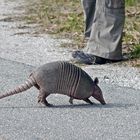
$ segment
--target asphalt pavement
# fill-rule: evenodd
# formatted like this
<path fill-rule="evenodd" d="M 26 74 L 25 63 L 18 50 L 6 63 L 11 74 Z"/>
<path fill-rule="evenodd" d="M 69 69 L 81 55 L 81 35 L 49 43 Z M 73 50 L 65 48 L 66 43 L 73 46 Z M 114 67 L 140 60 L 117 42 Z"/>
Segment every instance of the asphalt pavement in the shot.
<path fill-rule="evenodd" d="M 91 99 L 96 105 L 90 105 L 84 102 L 85 101 L 74 100 L 74 105 L 70 105 L 68 101 L 69 97 L 62 95 L 51 95 L 47 98 L 49 103 L 54 104 L 52 108 L 45 107 L 37 103 L 38 90 L 33 87 L 25 92 L 5 98 L 0 100 L 0 140 L 74 140 L 140 140 L 140 69 L 126 66 L 107 64 L 109 65 L 95 66 L 84 66 L 82 67 L 92 78 L 99 77 L 100 82 L 99 84 L 103 92 L 104 98 L 107 103 L 106 105 L 102 105 L 92 97 Z M 24 82 L 32 71 L 37 67 L 47 62 L 59 60 L 69 60 L 72 49 L 70 48 L 59 48 L 60 44 L 68 40 L 64 40 L 54 39 L 47 35 L 42 34 L 37 36 L 30 34 L 34 29 L 34 25 L 25 25 L 25 23 L 20 21 L 9 21 L 9 17 L 14 14 L 14 15 L 22 14 L 22 10 L 16 7 L 25 5 L 26 0 L 15 1 L 7 0 L 1 0 L 0 5 L 0 94 L 2 94 L 6 91 L 12 89 L 16 86 Z M 17 28 L 20 27 L 28 26 L 28 28 Z M 24 32 L 25 34 L 20 34 Z"/>
<path fill-rule="evenodd" d="M 47 100 L 55 106 L 51 108 L 45 107 L 37 103 L 38 91 L 34 88 L 30 89 L 27 91 L 7 98 L 1 99 L 0 104 L 0 140 L 65 140 L 94 140 L 92 139 L 99 140 L 139 140 L 140 136 L 140 90 L 110 85 L 101 82 L 100 87 L 102 88 L 103 92 L 107 105 L 102 105 L 92 98 L 90 99 L 97 104 L 95 105 L 89 105 L 82 101 L 74 100 L 74 105 L 70 105 L 68 101 L 70 99 L 66 96 L 62 95 L 51 95 Z M 24 82 L 30 73 L 35 67 L 25 64 L 7 60 L 3 59 L 0 59 L 0 81 L 1 93 L 10 89 Z"/>

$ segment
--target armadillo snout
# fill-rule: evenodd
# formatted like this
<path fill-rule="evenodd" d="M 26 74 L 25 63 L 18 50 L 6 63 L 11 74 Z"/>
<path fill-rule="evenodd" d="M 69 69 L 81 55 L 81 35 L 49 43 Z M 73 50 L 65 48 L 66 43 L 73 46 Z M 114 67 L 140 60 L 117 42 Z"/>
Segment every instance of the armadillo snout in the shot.
<path fill-rule="evenodd" d="M 104 101 L 102 101 L 101 104 L 104 105 L 107 103 Z"/>

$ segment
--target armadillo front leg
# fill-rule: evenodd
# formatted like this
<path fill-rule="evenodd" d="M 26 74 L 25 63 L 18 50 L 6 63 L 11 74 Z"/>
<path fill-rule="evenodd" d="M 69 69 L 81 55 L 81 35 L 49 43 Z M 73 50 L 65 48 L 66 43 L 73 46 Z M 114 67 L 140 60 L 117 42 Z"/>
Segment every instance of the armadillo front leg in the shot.
<path fill-rule="evenodd" d="M 84 99 L 84 101 L 92 105 L 95 103 L 91 102 L 88 98 L 86 99 Z"/>
<path fill-rule="evenodd" d="M 42 90 L 40 90 L 39 93 L 38 99 L 38 103 L 40 103 L 44 104 L 44 105 L 49 107 L 53 105 L 51 104 L 49 104 L 46 99 L 46 97 L 50 94 L 48 93 L 47 93 Z"/>
<path fill-rule="evenodd" d="M 75 98 L 70 97 L 69 102 L 71 104 L 73 104 L 73 99 Z"/>

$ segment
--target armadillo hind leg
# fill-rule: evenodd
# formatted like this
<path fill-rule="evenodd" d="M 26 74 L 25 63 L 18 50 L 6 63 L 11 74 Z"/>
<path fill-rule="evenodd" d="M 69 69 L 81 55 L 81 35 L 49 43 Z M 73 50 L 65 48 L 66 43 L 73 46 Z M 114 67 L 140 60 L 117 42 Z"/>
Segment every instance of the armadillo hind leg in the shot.
<path fill-rule="evenodd" d="M 89 100 L 91 99 L 88 98 L 83 100 L 85 101 L 85 102 L 90 104 L 93 105 L 94 103 Z"/>
<path fill-rule="evenodd" d="M 51 103 L 50 105 L 46 99 L 49 94 L 50 93 L 43 92 L 45 91 L 40 90 L 39 93 L 38 99 L 38 103 L 40 103 L 44 104 L 44 105 L 49 107 L 53 105 Z"/>
<path fill-rule="evenodd" d="M 74 104 L 73 103 L 74 98 L 70 97 L 69 102 L 70 104 Z"/>

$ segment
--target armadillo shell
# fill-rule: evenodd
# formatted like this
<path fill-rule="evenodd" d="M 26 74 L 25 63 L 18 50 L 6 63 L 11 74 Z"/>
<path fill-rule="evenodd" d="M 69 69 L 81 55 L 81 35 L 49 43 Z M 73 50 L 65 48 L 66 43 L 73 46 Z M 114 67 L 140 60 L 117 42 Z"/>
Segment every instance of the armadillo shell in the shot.
<path fill-rule="evenodd" d="M 70 63 L 61 61 L 57 61 L 57 62 L 48 63 L 40 67 L 35 71 L 34 70 L 33 75 L 39 87 L 47 93 L 58 93 L 67 95 L 78 99 L 82 99 L 87 98 L 91 96 L 93 91 L 93 81 L 89 75 L 84 71 L 80 68 Z"/>

